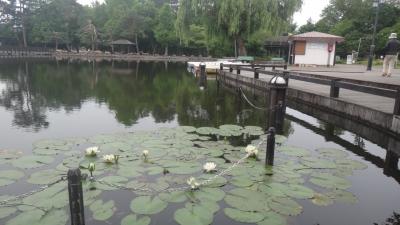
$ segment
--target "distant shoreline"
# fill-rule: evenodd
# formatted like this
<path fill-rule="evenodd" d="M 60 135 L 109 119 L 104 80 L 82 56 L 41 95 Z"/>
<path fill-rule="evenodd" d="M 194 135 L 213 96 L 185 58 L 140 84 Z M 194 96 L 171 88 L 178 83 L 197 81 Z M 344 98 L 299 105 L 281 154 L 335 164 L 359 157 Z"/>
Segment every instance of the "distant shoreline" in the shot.
<path fill-rule="evenodd" d="M 110 60 L 133 61 L 171 61 L 178 62 L 201 61 L 216 61 L 216 59 L 211 57 L 191 56 L 186 56 L 168 55 L 170 56 L 162 55 L 138 54 L 120 54 L 98 53 L 64 53 L 56 52 L 53 56 L 57 59 L 73 59 L 96 60 Z"/>

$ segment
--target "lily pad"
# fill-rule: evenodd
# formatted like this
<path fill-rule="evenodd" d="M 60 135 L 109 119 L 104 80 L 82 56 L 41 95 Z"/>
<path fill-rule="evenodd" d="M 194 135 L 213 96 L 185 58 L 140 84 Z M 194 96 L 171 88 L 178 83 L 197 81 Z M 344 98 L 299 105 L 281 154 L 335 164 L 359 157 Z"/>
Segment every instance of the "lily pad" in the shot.
<path fill-rule="evenodd" d="M 312 199 L 312 203 L 319 206 L 328 206 L 332 204 L 333 204 L 333 200 L 328 196 L 322 194 L 316 193 L 315 193 L 314 197 Z"/>
<path fill-rule="evenodd" d="M 15 167 L 23 169 L 31 169 L 43 166 L 49 164 L 53 162 L 54 158 L 49 156 L 40 156 L 31 155 L 27 156 L 24 156 L 19 158 L 12 161 L 12 165 Z"/>
<path fill-rule="evenodd" d="M 312 177 L 309 181 L 314 184 L 325 188 L 334 189 L 346 189 L 350 187 L 351 185 L 351 183 L 347 180 L 343 178 L 332 175 L 328 173 L 315 173 L 311 175 Z"/>
<path fill-rule="evenodd" d="M 141 196 L 136 198 L 131 202 L 130 207 L 133 212 L 138 214 L 149 215 L 160 213 L 162 211 L 166 208 L 168 204 L 160 199 L 158 196 L 153 197 L 149 196 Z"/>
<path fill-rule="evenodd" d="M 174 218 L 177 223 L 181 225 L 208 225 L 212 223 L 213 219 L 213 213 L 208 210 L 207 208 L 199 206 L 193 206 L 191 207 L 187 207 L 180 209 L 177 210 L 174 214 Z"/>
<path fill-rule="evenodd" d="M 246 212 L 239 210 L 231 208 L 226 208 L 224 209 L 225 215 L 234 220 L 243 223 L 256 223 L 261 221 L 264 219 L 264 215 L 262 213 L 254 212 Z"/>
<path fill-rule="evenodd" d="M 94 202 L 89 207 L 93 214 L 93 217 L 95 220 L 104 221 L 112 217 L 114 213 L 116 210 L 115 206 L 114 201 L 111 200 L 107 202 L 103 202 L 103 200 L 98 200 Z"/>
<path fill-rule="evenodd" d="M 125 217 L 121 220 L 121 225 L 148 225 L 152 222 L 151 221 L 150 217 L 146 216 L 144 216 L 140 218 L 139 219 L 137 215 L 129 215 Z"/>
<path fill-rule="evenodd" d="M 2 206 L 4 207 L 0 207 L 0 219 L 2 219 L 7 217 L 11 215 L 17 211 L 18 210 L 14 207 L 6 207 Z"/>
<path fill-rule="evenodd" d="M 335 190 L 333 191 L 326 194 L 326 195 L 336 201 L 339 202 L 350 204 L 356 204 L 358 201 L 357 197 L 353 194 L 349 192 L 341 190 Z"/>
<path fill-rule="evenodd" d="M 348 153 L 347 153 L 342 150 L 331 148 L 320 148 L 316 150 L 323 156 L 329 159 L 342 159 L 348 157 Z"/>
<path fill-rule="evenodd" d="M 257 223 L 257 225 L 286 225 L 287 223 L 286 219 L 280 215 L 274 212 L 267 212 L 264 214 L 265 218 L 264 220 Z"/>
<path fill-rule="evenodd" d="M 283 147 L 279 147 L 277 150 L 287 155 L 292 156 L 298 157 L 302 157 L 310 155 L 310 151 L 306 149 L 297 147 L 289 146 L 281 146 Z"/>
<path fill-rule="evenodd" d="M 288 216 L 294 216 L 299 215 L 302 211 L 302 206 L 300 205 L 296 202 L 288 198 L 273 198 L 272 201 L 269 202 L 269 206 L 270 206 L 272 210 L 280 214 Z"/>

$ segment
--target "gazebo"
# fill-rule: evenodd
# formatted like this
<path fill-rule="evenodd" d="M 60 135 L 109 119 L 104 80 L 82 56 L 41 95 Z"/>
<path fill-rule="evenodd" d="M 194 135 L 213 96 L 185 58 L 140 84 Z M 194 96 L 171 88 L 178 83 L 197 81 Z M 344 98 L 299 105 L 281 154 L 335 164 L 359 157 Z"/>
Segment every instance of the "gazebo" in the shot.
<path fill-rule="evenodd" d="M 124 39 L 118 39 L 120 40 L 112 41 L 110 44 L 112 48 L 112 52 L 114 52 L 115 47 L 117 47 L 121 50 L 125 48 L 122 47 L 126 47 L 126 52 L 129 53 L 130 53 L 130 47 L 132 46 L 136 46 L 136 44 L 128 40 Z"/>

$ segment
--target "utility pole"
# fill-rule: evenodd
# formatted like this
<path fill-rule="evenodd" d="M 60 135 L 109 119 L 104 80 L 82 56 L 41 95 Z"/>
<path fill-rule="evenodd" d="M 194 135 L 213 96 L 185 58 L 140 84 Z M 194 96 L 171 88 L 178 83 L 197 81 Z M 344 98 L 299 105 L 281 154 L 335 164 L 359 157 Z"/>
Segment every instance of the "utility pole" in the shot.
<path fill-rule="evenodd" d="M 374 58 L 375 44 L 376 34 L 378 21 L 379 17 L 379 13 L 381 0 L 374 0 L 373 5 L 374 8 L 376 8 L 375 20 L 373 34 L 371 47 L 370 45 L 370 52 L 368 62 L 367 71 L 371 71 L 372 70 L 373 58 Z"/>

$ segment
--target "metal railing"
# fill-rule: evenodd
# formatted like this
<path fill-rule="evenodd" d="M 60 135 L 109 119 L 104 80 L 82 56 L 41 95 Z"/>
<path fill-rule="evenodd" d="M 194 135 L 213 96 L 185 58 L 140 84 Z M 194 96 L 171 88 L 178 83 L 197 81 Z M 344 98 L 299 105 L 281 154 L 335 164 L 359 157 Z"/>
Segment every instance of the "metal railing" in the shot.
<path fill-rule="evenodd" d="M 221 64 L 220 69 L 228 68 L 232 74 L 235 69 L 238 76 L 243 71 L 252 72 L 254 75 L 254 79 L 259 79 L 259 74 L 272 75 L 280 75 L 284 77 L 289 84 L 290 79 L 302 81 L 316 84 L 330 86 L 330 97 L 335 98 L 339 98 L 340 93 L 340 89 L 344 89 L 368 94 L 394 99 L 395 103 L 393 113 L 393 115 L 400 115 L 400 86 L 380 84 L 372 82 L 362 81 L 350 79 L 339 79 L 331 77 L 325 76 L 321 76 L 313 74 L 297 73 L 291 73 L 287 70 L 279 71 L 275 70 L 271 71 L 267 71 L 261 68 L 273 67 L 269 64 L 259 65 L 254 65 L 254 68 L 250 65 L 239 65 Z M 285 65 L 280 65 L 280 67 L 285 68 Z"/>

